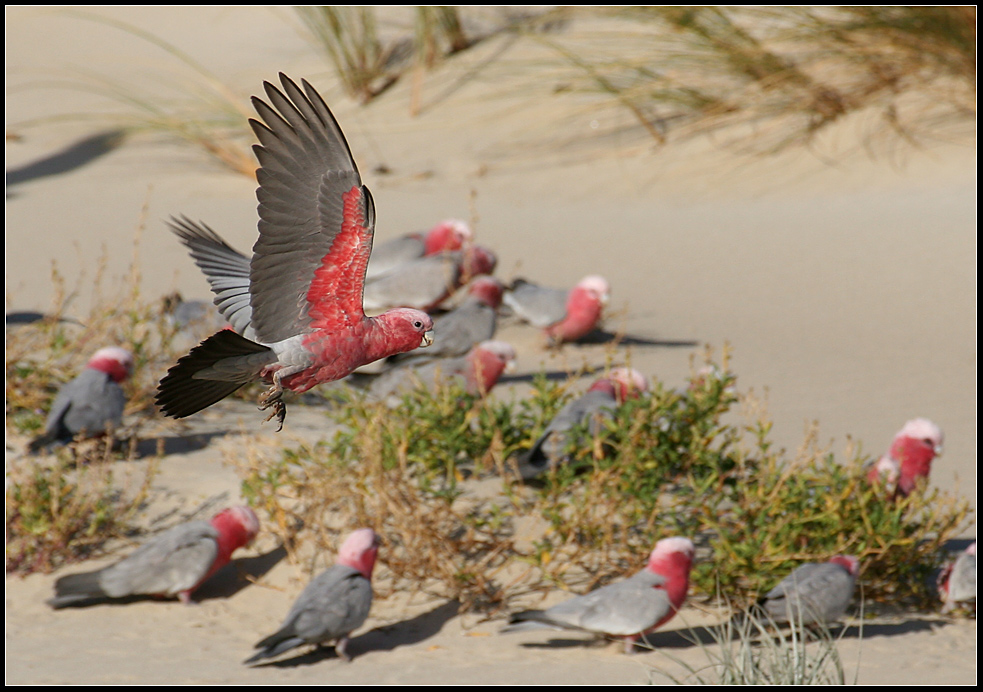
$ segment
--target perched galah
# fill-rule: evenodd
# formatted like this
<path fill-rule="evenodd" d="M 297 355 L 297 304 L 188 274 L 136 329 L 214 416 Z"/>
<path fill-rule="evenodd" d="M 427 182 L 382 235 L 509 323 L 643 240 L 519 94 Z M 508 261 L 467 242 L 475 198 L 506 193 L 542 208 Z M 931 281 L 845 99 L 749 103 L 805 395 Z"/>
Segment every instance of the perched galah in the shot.
<path fill-rule="evenodd" d="M 335 640 L 335 652 L 345 661 L 351 660 L 346 651 L 350 633 L 364 623 L 370 611 L 372 600 L 371 578 L 380 542 L 373 530 L 368 528 L 355 530 L 341 546 L 336 564 L 311 581 L 296 600 L 279 630 L 255 644 L 260 651 L 243 662 L 249 664 L 273 657 L 305 644 L 321 645 Z"/>
<path fill-rule="evenodd" d="M 472 231 L 466 222 L 454 219 L 448 219 L 439 223 L 425 234 L 419 233 L 409 234 L 374 246 L 365 278 L 370 280 L 393 269 L 398 266 L 421 258 L 443 252 L 459 250 L 472 240 Z"/>
<path fill-rule="evenodd" d="M 603 635 L 624 637 L 625 653 L 631 653 L 635 643 L 646 634 L 652 632 L 673 618 L 686 599 L 695 546 L 689 539 L 676 537 L 659 540 L 651 554 L 646 568 L 624 581 L 613 583 L 591 592 L 564 602 L 544 611 L 536 610 L 521 612 L 511 616 L 510 625 L 531 621 L 563 629 L 581 630 Z"/>
<path fill-rule="evenodd" d="M 261 379 L 272 384 L 259 400 L 261 410 L 273 409 L 267 419 L 277 418 L 281 428 L 287 410 L 282 400 L 283 389 L 301 393 L 318 384 L 338 380 L 366 363 L 432 343 L 432 318 L 419 310 L 397 309 L 369 318 L 363 312 L 362 290 L 374 232 L 375 212 L 371 194 L 363 185 L 343 133 L 325 103 L 309 83 L 302 81 L 303 89 L 281 73 L 282 92 L 270 83 L 263 84 L 271 105 L 254 96 L 253 105 L 264 122 L 249 120 L 260 143 L 253 147 L 261 166 L 258 170 L 259 230 L 246 283 L 243 258 L 209 229 L 189 223 L 175 222 L 191 235 L 204 233 L 201 247 L 213 253 L 195 261 L 209 265 L 205 272 L 216 295 L 216 304 L 234 329 L 216 332 L 176 363 L 160 383 L 156 400 L 165 415 L 177 418 L 189 416 L 223 399 L 248 382 Z"/>
<path fill-rule="evenodd" d="M 887 454 L 881 457 L 868 471 L 867 478 L 872 484 L 885 486 L 898 495 L 906 498 L 915 488 L 920 479 L 928 479 L 933 459 L 942 452 L 943 433 L 937 425 L 923 417 L 907 421 L 902 429 L 897 433 Z"/>
<path fill-rule="evenodd" d="M 504 301 L 519 318 L 537 327 L 543 328 L 550 345 L 576 341 L 593 331 L 601 319 L 603 307 L 607 304 L 609 297 L 609 284 L 603 277 L 592 275 L 584 278 L 571 290 L 544 288 L 520 279 L 515 280 L 504 296 Z"/>
<path fill-rule="evenodd" d="M 259 521 L 252 509 L 243 505 L 223 510 L 209 521 L 186 522 L 155 536 L 129 556 L 111 566 L 92 572 L 68 575 L 57 580 L 54 597 L 47 602 L 54 608 L 85 604 L 94 600 L 116 599 L 140 595 L 178 597 L 185 604 L 190 603 L 191 594 L 212 575 L 229 562 L 234 551 L 251 543 L 259 531 Z"/>
<path fill-rule="evenodd" d="M 468 287 L 466 297 L 455 309 L 434 319 L 435 340 L 433 345 L 425 351 L 410 352 L 392 357 L 389 362 L 403 364 L 418 364 L 425 361 L 464 355 L 477 344 L 492 339 L 497 327 L 496 311 L 501 303 L 503 287 L 499 281 L 492 277 L 483 276 L 473 280 Z"/>
<path fill-rule="evenodd" d="M 852 598 L 860 564 L 856 557 L 838 555 L 823 563 L 809 563 L 801 565 L 762 598 L 757 605 L 769 620 L 777 624 L 791 623 L 806 625 L 818 623 L 827 624 L 839 620 L 845 612 Z"/>
<path fill-rule="evenodd" d="M 576 427 L 587 424 L 591 435 L 595 436 L 601 432 L 605 421 L 613 419 L 615 408 L 626 400 L 648 390 L 648 380 L 640 373 L 634 369 L 616 368 L 610 374 L 595 381 L 585 394 L 565 405 L 550 422 L 543 434 L 518 464 L 519 475 L 526 480 L 534 478 L 547 471 L 570 461 L 570 447 L 574 442 L 573 434 Z"/>
<path fill-rule="evenodd" d="M 29 443 L 29 450 L 34 452 L 53 442 L 66 442 L 72 440 L 76 435 L 97 436 L 120 426 L 126 401 L 121 385 L 132 373 L 134 361 L 131 352 L 119 347 L 107 347 L 99 350 L 92 356 L 83 371 L 59 390 L 47 417 L 44 433 Z"/>
<path fill-rule="evenodd" d="M 943 569 L 938 578 L 938 591 L 944 603 L 942 612 L 947 613 L 956 608 L 960 603 L 976 601 L 976 540 L 969 547 Z"/>
<path fill-rule="evenodd" d="M 420 365 L 409 364 L 392 369 L 377 377 L 368 388 L 371 398 L 382 400 L 411 391 L 420 385 L 432 390 L 453 381 L 459 382 L 469 394 L 484 395 L 492 389 L 502 374 L 516 360 L 516 353 L 512 345 L 499 341 L 485 341 L 474 347 L 464 356 L 434 360 Z"/>
<path fill-rule="evenodd" d="M 378 310 L 395 307 L 415 308 L 426 311 L 433 310 L 459 288 L 476 276 L 492 274 L 497 262 L 494 252 L 477 245 L 470 245 L 462 250 L 431 255 L 401 265 L 365 283 L 363 299 L 365 309 Z"/>

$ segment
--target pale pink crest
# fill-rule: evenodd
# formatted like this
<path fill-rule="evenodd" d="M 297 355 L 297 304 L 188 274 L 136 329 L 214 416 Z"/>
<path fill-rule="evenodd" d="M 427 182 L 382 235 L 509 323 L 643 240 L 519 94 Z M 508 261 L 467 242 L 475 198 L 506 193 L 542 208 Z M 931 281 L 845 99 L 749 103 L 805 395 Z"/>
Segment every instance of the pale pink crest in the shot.
<path fill-rule="evenodd" d="M 596 296 L 603 304 L 607 304 L 609 299 L 610 287 L 608 282 L 604 277 L 597 275 L 590 275 L 583 278 L 576 286 L 580 288 L 585 289 Z"/>
<path fill-rule="evenodd" d="M 371 579 L 372 573 L 377 555 L 379 544 L 379 538 L 371 528 L 364 528 L 353 531 L 346 539 L 340 547 L 336 563 L 354 568 L 363 574 L 367 579 Z"/>
<path fill-rule="evenodd" d="M 943 446 L 944 436 L 939 426 L 927 419 L 923 418 L 916 418 L 906 422 L 902 429 L 896 435 L 895 440 L 906 437 L 917 439 L 930 441 L 932 447 L 936 450 L 936 454 L 940 454 Z"/>
<path fill-rule="evenodd" d="M 649 384 L 648 379 L 637 370 L 623 367 L 612 369 L 609 378 L 618 385 L 617 392 L 619 400 L 623 402 L 629 396 L 636 396 L 649 390 Z"/>
<path fill-rule="evenodd" d="M 87 367 L 110 375 L 114 381 L 121 382 L 128 378 L 132 373 L 134 365 L 134 359 L 130 351 L 120 347 L 110 346 L 98 350 L 88 361 Z"/>
<path fill-rule="evenodd" d="M 497 309 L 501 305 L 504 289 L 503 284 L 493 277 L 487 276 L 482 276 L 473 280 L 467 291 L 468 295 L 477 297 L 481 302 L 490 307 Z"/>
<path fill-rule="evenodd" d="M 449 219 L 441 222 L 432 228 L 427 234 L 424 242 L 425 248 L 425 255 L 431 255 L 440 252 L 458 250 L 472 240 L 472 231 L 466 222 L 454 219 Z"/>

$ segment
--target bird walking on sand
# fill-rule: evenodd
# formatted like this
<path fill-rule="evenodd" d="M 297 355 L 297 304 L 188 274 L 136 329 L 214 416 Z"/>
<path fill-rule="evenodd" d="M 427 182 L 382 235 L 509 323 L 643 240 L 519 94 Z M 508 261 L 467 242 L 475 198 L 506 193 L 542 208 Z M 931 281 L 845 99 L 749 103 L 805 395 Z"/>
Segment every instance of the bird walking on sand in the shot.
<path fill-rule="evenodd" d="M 635 644 L 640 638 L 662 626 L 674 616 L 685 601 L 694 554 L 694 544 L 687 538 L 675 537 L 660 540 L 656 545 L 645 568 L 624 581 L 613 583 L 545 610 L 530 610 L 511 615 L 509 630 L 521 623 L 534 622 L 558 628 L 592 632 L 597 634 L 623 637 L 625 653 L 632 653 Z"/>
<path fill-rule="evenodd" d="M 757 607 L 775 624 L 793 623 L 803 625 L 818 624 L 828 624 L 838 621 L 844 614 L 852 598 L 859 569 L 859 562 L 856 557 L 838 555 L 823 563 L 809 563 L 801 565 L 758 601 Z"/>
<path fill-rule="evenodd" d="M 516 279 L 504 296 L 504 301 L 520 319 L 543 329 L 549 345 L 554 346 L 579 340 L 594 330 L 601 320 L 603 308 L 609 300 L 610 285 L 603 277 L 592 275 L 586 277 L 570 290 L 541 287 L 521 279 Z"/>
<path fill-rule="evenodd" d="M 336 564 L 311 581 L 296 600 L 279 630 L 256 644 L 256 648 L 261 650 L 243 663 L 250 664 L 273 657 L 305 644 L 321 645 L 335 640 L 335 652 L 345 661 L 351 660 L 346 651 L 349 634 L 364 623 L 370 611 L 372 600 L 371 578 L 379 546 L 378 538 L 372 529 L 358 529 L 350 534 L 340 548 Z"/>
<path fill-rule="evenodd" d="M 210 522 L 200 521 L 186 522 L 155 536 L 126 558 L 101 570 L 64 576 L 55 583 L 55 596 L 47 602 L 55 609 L 97 601 L 123 598 L 136 595 L 177 596 L 185 604 L 190 603 L 191 594 L 212 575 L 229 562 L 234 551 L 251 543 L 259 531 L 259 521 L 252 509 L 244 505 L 222 510 Z"/>
<path fill-rule="evenodd" d="M 44 433 L 29 442 L 29 451 L 35 452 L 47 445 L 56 442 L 68 442 L 77 435 L 98 436 L 120 426 L 126 402 L 125 395 L 121 385 L 132 373 L 134 362 L 131 352 L 119 347 L 107 347 L 99 350 L 91 357 L 83 371 L 60 389 L 47 416 Z"/>
<path fill-rule="evenodd" d="M 944 437 L 940 428 L 930 420 L 922 418 L 908 420 L 903 427 L 896 435 L 888 452 L 872 465 L 867 474 L 867 478 L 872 485 L 884 485 L 893 490 L 893 494 L 908 497 L 922 479 L 928 479 L 932 462 L 942 451 Z"/>
<path fill-rule="evenodd" d="M 261 167 L 257 170 L 258 188 L 259 237 L 254 246 L 246 283 L 243 258 L 209 229 L 183 220 L 171 224 L 201 238 L 200 247 L 214 254 L 195 259 L 212 267 L 205 270 L 216 296 L 216 303 L 233 328 L 215 333 L 180 359 L 160 382 L 156 401 L 166 416 L 179 418 L 191 415 L 223 399 L 250 381 L 261 379 L 272 384 L 259 400 L 260 410 L 272 409 L 266 420 L 276 417 L 281 429 L 286 412 L 282 391 L 304 392 L 318 384 L 340 379 L 361 365 L 432 343 L 432 319 L 416 309 L 393 309 L 373 318 L 364 315 L 362 295 L 375 225 L 375 208 L 370 191 L 364 187 L 344 136 L 328 107 L 310 84 L 302 80 L 302 88 L 281 73 L 282 91 L 267 81 L 264 85 L 269 104 L 256 96 L 251 100 L 262 121 L 249 120 L 260 143 L 253 148 Z M 194 253 L 194 242 L 185 240 Z"/>

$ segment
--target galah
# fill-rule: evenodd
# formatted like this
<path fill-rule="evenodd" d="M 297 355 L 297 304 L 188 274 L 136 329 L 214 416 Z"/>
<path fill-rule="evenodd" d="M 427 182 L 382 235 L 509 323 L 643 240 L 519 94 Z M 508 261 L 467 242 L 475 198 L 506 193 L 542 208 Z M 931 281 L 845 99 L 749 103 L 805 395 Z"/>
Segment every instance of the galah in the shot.
<path fill-rule="evenodd" d="M 609 300 L 609 284 L 603 277 L 592 275 L 584 278 L 570 290 L 545 288 L 517 278 L 504 295 L 504 301 L 520 319 L 543 329 L 550 345 L 576 341 L 593 331 L 601 320 L 603 308 Z"/>
<path fill-rule="evenodd" d="M 426 387 L 432 391 L 452 381 L 460 383 L 469 394 L 486 395 L 495 385 L 504 371 L 512 365 L 516 358 L 516 353 L 512 345 L 499 341 L 485 341 L 475 346 L 464 356 L 434 360 L 420 365 L 409 364 L 392 369 L 378 376 L 369 387 L 369 396 L 381 401 L 410 391 L 420 386 Z"/>
<path fill-rule="evenodd" d="M 117 599 L 140 595 L 178 597 L 185 604 L 190 603 L 191 594 L 212 575 L 229 562 L 234 551 L 251 543 L 259 531 L 259 521 L 252 509 L 245 506 L 237 506 L 221 511 L 209 521 L 186 522 L 157 535 L 123 560 L 98 571 L 68 575 L 57 580 L 54 597 L 47 602 L 53 608 L 84 604 L 94 600 Z"/>
<path fill-rule="evenodd" d="M 503 288 L 502 284 L 493 277 L 481 276 L 472 281 L 467 290 L 467 295 L 455 309 L 434 319 L 435 340 L 433 345 L 425 351 L 419 351 L 395 356 L 390 359 L 391 363 L 407 364 L 411 363 L 416 364 L 430 360 L 464 355 L 477 344 L 492 339 L 497 327 L 497 309 L 501 303 Z"/>
<path fill-rule="evenodd" d="M 378 538 L 372 529 L 358 529 L 350 534 L 340 548 L 336 564 L 311 581 L 296 600 L 279 630 L 257 643 L 254 648 L 262 649 L 243 663 L 250 664 L 273 657 L 305 644 L 321 645 L 335 640 L 335 652 L 345 661 L 351 660 L 346 651 L 349 634 L 364 623 L 370 611 L 372 600 L 371 578 L 379 546 Z"/>
<path fill-rule="evenodd" d="M 83 371 L 75 378 L 61 387 L 55 398 L 46 420 L 45 432 L 29 443 L 29 450 L 35 452 L 47 445 L 57 441 L 66 442 L 71 440 L 77 435 L 98 436 L 120 426 L 126 402 L 121 384 L 132 374 L 134 359 L 130 352 L 120 347 L 107 347 L 99 350 L 91 357 Z"/>
<path fill-rule="evenodd" d="M 254 246 L 246 283 L 243 258 L 206 227 L 183 224 L 189 235 L 209 231 L 201 246 L 211 254 L 195 262 L 207 264 L 206 274 L 216 295 L 216 304 L 234 329 L 216 332 L 176 363 L 160 383 L 156 400 L 165 415 L 181 419 L 224 399 L 246 383 L 259 379 L 272 383 L 259 400 L 261 410 L 272 409 L 266 420 L 276 417 L 281 429 L 286 412 L 282 391 L 303 392 L 318 384 L 338 380 L 361 365 L 432 343 L 432 319 L 420 310 L 395 309 L 373 318 L 363 314 L 362 293 L 375 225 L 375 210 L 370 191 L 363 185 L 343 133 L 325 103 L 309 83 L 302 81 L 303 90 L 281 73 L 282 91 L 270 83 L 263 83 L 270 104 L 255 96 L 251 101 L 263 122 L 249 120 L 260 144 L 253 146 L 258 159 L 259 237 Z"/>
<path fill-rule="evenodd" d="M 845 612 L 852 598 L 859 569 L 859 562 L 856 557 L 838 555 L 823 563 L 809 563 L 801 565 L 764 596 L 757 604 L 769 620 L 777 624 L 792 623 L 806 625 L 818 623 L 827 624 L 839 620 Z"/>
<path fill-rule="evenodd" d="M 373 250 L 366 273 L 366 279 L 370 280 L 393 269 L 399 265 L 442 252 L 459 250 L 472 240 L 472 231 L 466 222 L 454 219 L 447 219 L 437 224 L 425 234 L 419 233 L 410 234 L 376 245 Z"/>
<path fill-rule="evenodd" d="M 933 459 L 942 452 L 943 434 L 940 428 L 932 422 L 923 418 L 908 420 L 896 435 L 888 452 L 872 465 L 866 476 L 872 484 L 885 486 L 897 495 L 904 497 L 909 496 L 921 479 L 928 479 Z"/>
<path fill-rule="evenodd" d="M 581 630 L 603 635 L 623 637 L 625 653 L 632 653 L 636 641 L 669 621 L 679 610 L 686 598 L 694 553 L 694 545 L 688 538 L 675 537 L 660 540 L 652 551 L 646 568 L 624 581 L 613 583 L 545 610 L 530 610 L 511 615 L 510 625 L 527 622 L 535 622 L 563 629 Z"/>
<path fill-rule="evenodd" d="M 398 266 L 387 272 L 365 282 L 363 301 L 367 310 L 379 310 L 395 307 L 415 308 L 426 311 L 434 309 L 459 288 L 476 276 L 492 274 L 497 262 L 493 252 L 479 245 L 470 245 L 461 250 L 430 255 Z"/>
<path fill-rule="evenodd" d="M 526 481 L 570 461 L 570 447 L 574 442 L 574 429 L 587 423 L 591 435 L 595 436 L 601 432 L 605 421 L 613 419 L 615 409 L 627 399 L 648 390 L 648 380 L 640 373 L 634 369 L 616 368 L 610 374 L 595 381 L 584 395 L 567 403 L 550 422 L 543 434 L 518 464 L 519 475 Z"/>
<path fill-rule="evenodd" d="M 947 613 L 956 608 L 958 604 L 976 600 L 976 540 L 966 550 L 960 553 L 958 557 L 944 568 L 938 578 L 938 586 L 939 594 L 944 603 L 942 612 Z"/>

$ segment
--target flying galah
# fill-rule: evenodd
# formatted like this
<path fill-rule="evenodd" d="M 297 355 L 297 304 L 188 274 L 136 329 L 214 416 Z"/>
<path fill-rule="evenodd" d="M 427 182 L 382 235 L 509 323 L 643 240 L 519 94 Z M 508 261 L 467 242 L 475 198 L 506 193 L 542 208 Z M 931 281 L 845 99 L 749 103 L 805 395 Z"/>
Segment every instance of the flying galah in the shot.
<path fill-rule="evenodd" d="M 79 434 L 94 436 L 103 434 L 120 426 L 125 405 L 125 395 L 120 384 L 132 374 L 134 363 L 132 353 L 120 347 L 107 347 L 99 350 L 93 355 L 82 372 L 74 379 L 64 385 L 58 392 L 47 417 L 44 433 L 29 443 L 29 450 L 34 452 L 56 441 L 68 442 Z"/>
<path fill-rule="evenodd" d="M 287 410 L 282 400 L 283 389 L 301 393 L 318 384 L 338 380 L 366 363 L 432 343 L 432 319 L 420 310 L 396 309 L 370 319 L 363 312 L 362 293 L 375 225 L 375 210 L 370 192 L 363 185 L 343 133 L 325 103 L 309 83 L 302 81 L 303 90 L 281 73 L 282 91 L 270 83 L 263 83 L 270 105 L 256 96 L 251 101 L 263 122 L 249 120 L 260 144 L 253 146 L 258 159 L 259 237 L 254 246 L 246 284 L 242 257 L 209 229 L 184 223 L 188 233 L 211 232 L 209 249 L 216 254 L 203 260 L 213 268 L 204 270 L 216 295 L 216 304 L 234 329 L 215 333 L 177 362 L 160 382 L 156 401 L 166 416 L 179 418 L 191 415 L 223 399 L 247 383 L 261 378 L 272 385 L 259 399 L 260 410 L 272 409 L 266 420 L 276 417 L 281 428 Z"/>
<path fill-rule="evenodd" d="M 454 219 L 448 219 L 439 223 L 425 234 L 419 233 L 410 234 L 376 245 L 373 250 L 367 270 L 366 279 L 370 280 L 393 269 L 399 265 L 442 252 L 459 250 L 472 240 L 472 231 L 466 222 Z"/>
<path fill-rule="evenodd" d="M 958 604 L 976 600 L 976 541 L 975 541 L 952 562 L 945 567 L 939 576 L 938 583 L 939 594 L 944 603 L 942 612 L 946 613 L 956 608 Z"/>
<path fill-rule="evenodd" d="M 504 296 L 504 301 L 518 317 L 534 326 L 543 328 L 550 346 L 576 341 L 593 331 L 602 317 L 602 311 L 609 299 L 609 283 L 602 277 L 594 275 L 583 278 L 572 290 L 545 288 L 520 279 L 514 281 Z"/>
<path fill-rule="evenodd" d="M 897 495 L 908 497 L 921 479 L 928 479 L 933 459 L 942 452 L 943 434 L 940 428 L 932 422 L 923 418 L 908 420 L 901 430 L 897 433 L 887 454 L 881 457 L 868 471 L 867 478 L 872 484 L 886 486 Z"/>
<path fill-rule="evenodd" d="M 859 571 L 859 562 L 856 557 L 839 555 L 832 558 L 827 563 L 809 563 L 801 565 L 758 601 L 758 605 L 771 621 L 777 624 L 792 623 L 798 624 L 831 623 L 840 619 L 850 603 Z"/>
<path fill-rule="evenodd" d="M 244 505 L 223 510 L 209 521 L 186 522 L 155 536 L 129 556 L 111 566 L 92 572 L 68 575 L 57 580 L 54 597 L 47 602 L 53 608 L 84 604 L 91 601 L 121 598 L 138 595 L 177 596 L 185 604 L 190 603 L 191 594 L 214 573 L 229 562 L 234 551 L 251 543 L 259 531 L 259 521 L 252 509 Z"/>
<path fill-rule="evenodd" d="M 673 617 L 685 601 L 694 554 L 694 546 L 690 539 L 676 537 L 659 540 L 651 554 L 646 568 L 624 581 L 613 583 L 586 594 L 564 602 L 544 611 L 536 610 L 522 612 L 512 615 L 509 625 L 532 621 L 563 629 L 581 630 L 603 635 L 624 637 L 625 653 L 632 653 L 635 641 L 663 625 Z"/>
<path fill-rule="evenodd" d="M 398 266 L 365 283 L 363 300 L 366 310 L 378 310 L 394 307 L 416 308 L 422 310 L 433 310 L 459 288 L 476 276 L 492 274 L 498 260 L 492 251 L 477 245 L 470 245 L 461 250 L 430 255 Z"/>
<path fill-rule="evenodd" d="M 476 344 L 493 339 L 497 325 L 497 309 L 501 303 L 503 288 L 502 284 L 493 277 L 481 276 L 472 281 L 467 290 L 467 295 L 455 309 L 434 319 L 435 340 L 433 345 L 425 351 L 410 352 L 390 358 L 390 363 L 409 364 L 418 364 L 425 361 L 464 355 Z"/>
<path fill-rule="evenodd" d="M 590 435 L 595 436 L 601 432 L 605 421 L 613 419 L 615 409 L 628 398 L 648 390 L 648 380 L 636 370 L 624 368 L 616 368 L 607 376 L 597 380 L 584 395 L 567 403 L 550 422 L 543 434 L 517 465 L 521 478 L 528 480 L 570 461 L 570 446 L 574 442 L 573 431 L 577 426 L 588 424 Z"/>
<path fill-rule="evenodd" d="M 464 356 L 434 360 L 418 365 L 409 364 L 392 369 L 378 376 L 369 387 L 369 396 L 381 400 L 411 391 L 421 385 L 433 390 L 452 381 L 458 381 L 469 394 L 484 395 L 492 389 L 506 369 L 513 365 L 517 354 L 511 345 L 500 341 L 485 341 L 475 346 Z"/>
<path fill-rule="evenodd" d="M 305 644 L 321 645 L 336 640 L 335 651 L 345 661 L 351 660 L 346 651 L 350 633 L 364 623 L 370 611 L 372 600 L 371 577 L 380 542 L 373 530 L 365 528 L 354 531 L 341 546 L 336 564 L 311 581 L 296 600 L 279 630 L 257 643 L 255 647 L 262 650 L 243 662 L 249 664 L 273 657 Z"/>

